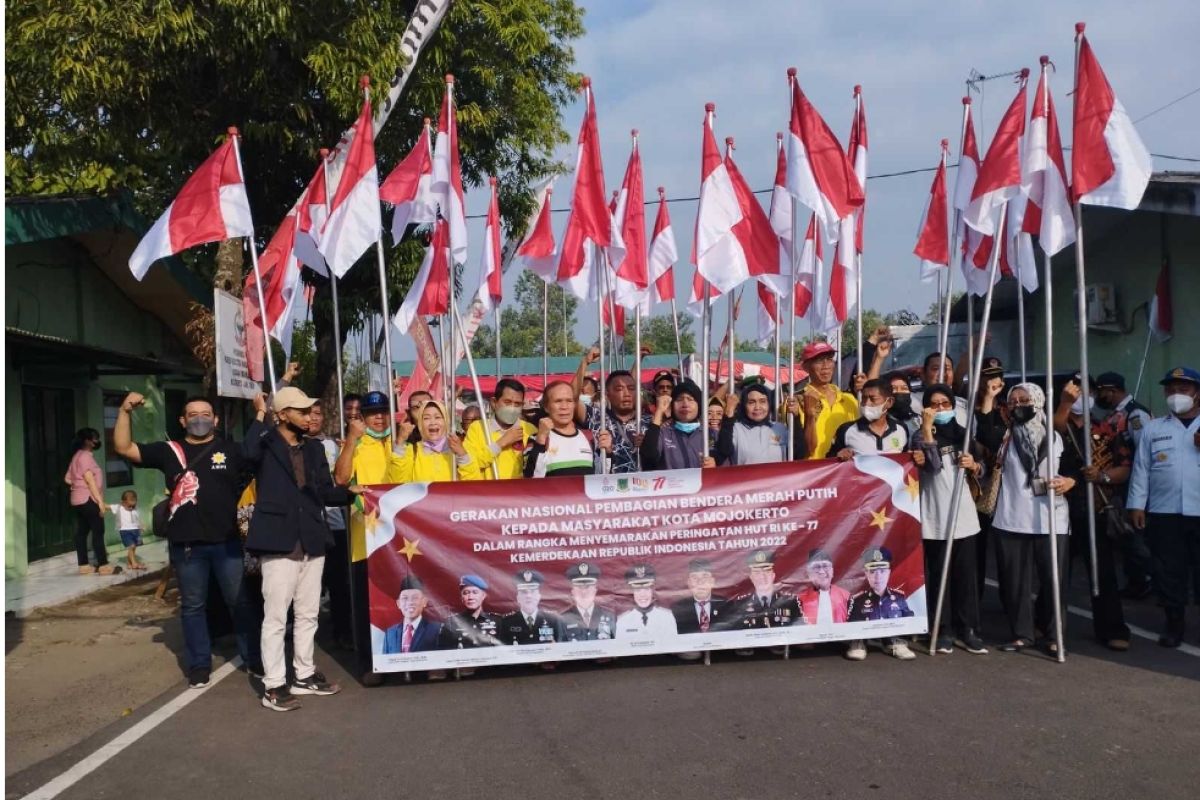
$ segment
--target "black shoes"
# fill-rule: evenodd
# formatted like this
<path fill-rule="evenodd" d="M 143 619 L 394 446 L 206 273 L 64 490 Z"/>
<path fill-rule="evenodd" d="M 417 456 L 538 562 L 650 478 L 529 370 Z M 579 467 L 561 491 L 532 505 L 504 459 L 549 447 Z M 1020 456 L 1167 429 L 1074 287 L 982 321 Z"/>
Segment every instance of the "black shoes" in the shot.
<path fill-rule="evenodd" d="M 314 671 L 308 678 L 295 680 L 291 687 L 291 693 L 298 695 L 315 695 L 326 696 L 338 693 L 341 687 L 334 683 L 330 682 L 318 671 Z"/>
<path fill-rule="evenodd" d="M 197 689 L 203 688 L 208 686 L 210 682 L 210 670 L 202 668 L 194 668 L 189 673 L 188 683 L 190 688 Z"/>

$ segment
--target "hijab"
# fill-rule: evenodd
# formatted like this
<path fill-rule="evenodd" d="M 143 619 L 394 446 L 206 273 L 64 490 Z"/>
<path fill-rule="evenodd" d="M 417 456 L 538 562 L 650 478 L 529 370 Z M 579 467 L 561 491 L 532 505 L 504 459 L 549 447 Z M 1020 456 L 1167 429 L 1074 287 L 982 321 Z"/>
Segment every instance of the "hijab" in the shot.
<path fill-rule="evenodd" d="M 449 417 L 445 407 L 440 401 L 430 400 L 422 404 L 417 413 L 416 426 L 421 436 L 420 445 L 427 453 L 442 453 L 446 451 L 448 442 L 447 434 L 449 423 Z M 432 406 L 436 408 L 442 416 L 443 422 L 443 434 L 437 439 L 432 439 L 426 431 L 424 421 L 424 411 Z"/>
<path fill-rule="evenodd" d="M 742 388 L 740 395 L 740 402 L 737 411 L 737 420 L 747 427 L 754 427 L 771 424 L 770 413 L 760 421 L 751 421 L 746 412 L 746 403 L 751 393 L 760 393 L 767 399 L 768 409 L 773 405 L 773 396 L 771 390 L 761 383 L 754 383 Z"/>
<path fill-rule="evenodd" d="M 1009 408 L 1013 408 L 1012 395 L 1015 390 L 1022 389 L 1027 393 L 1032 403 L 1034 412 L 1033 418 L 1026 423 L 1020 424 L 1014 420 L 1010 421 L 1011 438 L 1017 452 L 1019 460 L 1027 474 L 1026 485 L 1031 486 L 1038 462 L 1045 451 L 1047 432 L 1045 410 L 1045 395 L 1041 387 L 1032 383 L 1020 383 L 1011 388 L 1007 396 Z"/>
<path fill-rule="evenodd" d="M 964 439 L 964 429 L 955 416 L 950 422 L 943 424 L 934 423 L 933 427 L 935 440 L 938 447 L 961 447 Z M 941 395 L 947 398 L 954 407 L 955 397 L 951 388 L 945 384 L 933 384 L 924 390 L 922 397 L 923 406 L 928 407 L 934 395 Z"/>

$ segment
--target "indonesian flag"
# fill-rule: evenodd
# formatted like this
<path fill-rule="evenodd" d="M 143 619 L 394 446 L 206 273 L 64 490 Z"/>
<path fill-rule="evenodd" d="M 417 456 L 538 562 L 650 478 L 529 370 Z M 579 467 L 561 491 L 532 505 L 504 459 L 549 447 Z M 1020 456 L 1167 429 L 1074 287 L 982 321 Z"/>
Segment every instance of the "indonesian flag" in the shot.
<path fill-rule="evenodd" d="M 402 305 L 393 318 L 394 325 L 402 332 L 408 332 L 415 318 L 419 316 L 439 316 L 447 313 L 449 309 L 450 253 L 449 221 L 440 218 L 434 225 L 433 235 L 417 274 Z"/>
<path fill-rule="evenodd" d="M 699 195 L 692 259 L 702 280 L 707 280 L 717 296 L 724 294 L 751 277 L 747 255 L 734 229 L 744 218 L 727 166 L 720 156 L 712 129 L 712 114 L 715 107 L 711 103 L 706 106 L 706 116 L 703 124 L 701 185 Z"/>
<path fill-rule="evenodd" d="M 1027 292 L 1035 292 L 1039 286 L 1037 262 L 1034 253 L 1031 234 L 1025 230 L 1026 220 L 1029 215 L 1039 216 L 1040 210 L 1030 201 L 1027 183 L 1009 204 L 1005 226 L 1007 238 L 1002 254 L 1001 269 L 1004 275 L 1016 277 Z"/>
<path fill-rule="evenodd" d="M 1170 294 L 1169 264 L 1165 259 L 1157 279 L 1155 294 L 1150 303 L 1148 314 L 1148 324 L 1153 335 L 1161 342 L 1165 342 L 1172 337 L 1173 317 L 1172 304 Z"/>
<path fill-rule="evenodd" d="M 379 192 L 381 200 L 395 206 L 391 230 L 394 244 L 398 244 L 403 237 L 408 225 L 429 225 L 435 221 L 437 214 L 437 199 L 433 193 L 433 160 L 430 149 L 430 127 L 427 119 L 421 134 L 410 153 L 399 163 L 381 184 Z"/>
<path fill-rule="evenodd" d="M 433 175 L 431 188 L 435 201 L 439 204 L 442 216 L 449 221 L 449 241 L 453 263 L 460 264 L 466 261 L 468 246 L 456 120 L 453 99 L 454 76 L 447 75 L 444 98 L 440 113 L 433 157 Z"/>
<path fill-rule="evenodd" d="M 137 280 L 142 280 L 153 262 L 198 245 L 253 235 L 253 226 L 243 177 L 240 172 L 234 147 L 235 130 L 231 130 L 231 136 L 205 160 L 186 182 L 176 197 L 139 243 L 129 260 L 130 271 Z"/>
<path fill-rule="evenodd" d="M 614 217 L 621 225 L 621 237 L 625 245 L 625 251 L 620 261 L 614 261 L 613 296 L 617 305 L 627 309 L 641 308 L 644 313 L 649 313 L 649 275 L 645 233 L 645 217 L 642 166 L 637 141 L 637 132 L 633 131 L 632 149 L 622 185 L 617 197 Z"/>
<path fill-rule="evenodd" d="M 614 302 L 609 302 L 607 297 L 606 300 L 602 305 L 602 319 L 604 327 L 612 329 L 614 327 L 613 322 L 614 314 L 616 319 L 615 330 L 617 337 L 622 338 L 625 336 L 625 320 L 626 312 L 625 308 Z"/>
<path fill-rule="evenodd" d="M 514 258 L 521 265 L 533 272 L 547 282 L 554 282 L 556 275 L 556 245 L 550 219 L 551 210 L 550 205 L 552 194 L 551 183 L 547 182 L 539 194 L 538 202 L 535 212 L 527 227 L 525 237 L 516 248 Z"/>
<path fill-rule="evenodd" d="M 620 262 L 624 256 L 624 247 L 618 227 L 605 201 L 604 179 L 594 98 L 590 80 L 585 77 L 583 82 L 585 93 L 585 112 L 578 138 L 578 151 L 572 202 L 563 237 L 557 270 L 556 281 L 572 294 L 582 300 L 594 300 L 598 295 L 594 270 L 607 268 L 603 258 L 597 258 L 594 252 L 596 247 L 608 248 L 607 259 L 612 262 Z"/>
<path fill-rule="evenodd" d="M 792 105 L 789 129 L 787 183 L 790 192 L 800 203 L 813 210 L 826 234 L 836 239 L 838 228 L 837 223 L 863 205 L 864 193 L 853 166 L 842 149 L 835 135 L 801 90 L 793 68 L 788 72 L 792 85 Z"/>
<path fill-rule="evenodd" d="M 379 239 L 382 229 L 382 222 L 374 141 L 373 121 L 369 101 L 364 101 L 360 115 L 353 128 L 353 136 L 333 199 L 329 216 L 322 231 L 318 249 L 335 275 L 341 279 L 365 251 Z"/>
<path fill-rule="evenodd" d="M 1049 90 L 1048 77 L 1048 58 L 1043 55 L 1041 73 L 1035 96 L 1026 142 L 1025 155 L 1025 180 L 1028 187 L 1028 200 L 1021 229 L 1024 234 L 1038 234 L 1040 247 L 1046 254 L 1053 255 L 1075 241 L 1075 230 L 1061 141 L 1053 100 Z"/>
<path fill-rule="evenodd" d="M 1113 91 L 1083 32 L 1083 22 L 1076 25 L 1079 47 L 1074 104 L 1072 154 L 1072 199 L 1080 203 L 1133 210 L 1139 205 L 1152 173 L 1152 160 L 1128 115 Z"/>
<path fill-rule="evenodd" d="M 759 303 L 759 310 L 757 336 L 757 341 L 760 346 L 766 346 L 773 338 L 778 327 L 779 297 L 768 285 L 758 281 L 757 286 L 757 292 Z"/>
<path fill-rule="evenodd" d="M 484 238 L 484 247 L 481 260 L 481 282 L 477 297 L 485 312 L 499 307 L 502 297 L 501 240 L 496 177 L 491 177 L 490 181 L 491 189 L 491 199 L 487 214 Z"/>
<path fill-rule="evenodd" d="M 822 267 L 823 258 L 821 237 L 818 228 L 818 218 L 815 213 L 811 216 L 801 248 L 797 269 L 795 288 L 794 315 L 803 318 L 808 317 L 816 291 L 817 278 Z"/>
<path fill-rule="evenodd" d="M 865 111 L 861 98 L 861 86 L 855 86 L 854 93 L 856 107 L 847 148 L 847 157 L 854 168 L 855 175 L 864 194 L 864 203 L 858 209 L 841 220 L 830 285 L 830 301 L 840 322 L 855 313 L 856 299 L 856 287 L 858 280 L 858 257 L 863 251 L 863 222 L 865 211 L 865 190 L 867 175 L 867 133 Z"/>
<path fill-rule="evenodd" d="M 913 253 L 920 259 L 921 279 L 926 282 L 932 281 L 936 276 L 938 267 L 949 267 L 950 244 L 947 223 L 946 152 L 948 142 L 942 141 L 943 154 L 936 171 L 922 216 L 918 237 Z"/>
<path fill-rule="evenodd" d="M 697 318 L 701 318 L 703 314 L 703 287 L 705 282 L 703 277 L 698 271 L 693 274 L 690 294 L 686 309 L 688 313 Z M 711 300 L 718 298 L 722 295 L 716 288 L 710 284 L 709 287 L 708 298 Z"/>
<path fill-rule="evenodd" d="M 321 229 L 328 216 L 328 197 L 327 193 L 325 160 L 328 152 L 323 150 L 321 160 L 313 177 L 293 212 L 297 215 L 293 251 L 297 259 L 321 275 L 328 275 L 328 271 L 323 257 L 318 250 Z"/>
<path fill-rule="evenodd" d="M 1020 147 L 1025 128 L 1026 86 L 1028 70 L 1022 70 L 1018 92 L 1002 118 L 982 164 L 972 190 L 970 202 L 964 214 L 964 220 L 969 227 L 987 236 L 996 235 L 996 211 L 1018 193 L 1021 183 L 1021 168 Z"/>
<path fill-rule="evenodd" d="M 957 168 L 954 196 L 954 209 L 965 214 L 970 204 L 972 193 L 980 169 L 980 159 L 971 111 L 971 102 L 969 97 L 964 97 L 962 101 L 964 106 L 964 129 L 962 149 Z"/>
<path fill-rule="evenodd" d="M 286 357 L 290 357 L 294 309 L 300 283 L 301 266 L 294 253 L 294 244 L 297 238 L 298 213 L 293 209 L 284 219 L 259 259 L 259 272 L 263 277 L 263 304 L 266 308 L 266 325 L 264 326 L 259 301 L 258 287 L 255 272 L 251 270 L 244 283 L 242 298 L 245 341 L 247 353 L 247 363 L 251 379 L 260 382 L 264 380 L 263 363 L 266 340 L 263 334 L 264 327 L 282 345 Z"/>
<path fill-rule="evenodd" d="M 769 213 L 770 223 L 779 240 L 780 273 L 790 275 L 792 270 L 793 238 L 793 200 L 787 189 L 787 158 L 783 143 L 783 133 L 777 133 L 777 160 Z"/>
<path fill-rule="evenodd" d="M 768 216 L 764 211 L 732 158 L 733 138 L 726 138 L 725 166 L 734 189 L 742 216 L 741 222 L 734 226 L 733 231 L 745 255 L 750 275 L 768 286 L 776 294 L 787 293 L 790 280 L 790 270 L 782 270 L 780 260 L 780 243 Z"/>
<path fill-rule="evenodd" d="M 648 257 L 650 278 L 653 283 L 653 293 L 657 302 L 671 302 L 675 297 L 673 267 L 677 259 L 677 249 L 665 198 L 665 191 L 663 187 L 658 187 L 659 201 Z"/>

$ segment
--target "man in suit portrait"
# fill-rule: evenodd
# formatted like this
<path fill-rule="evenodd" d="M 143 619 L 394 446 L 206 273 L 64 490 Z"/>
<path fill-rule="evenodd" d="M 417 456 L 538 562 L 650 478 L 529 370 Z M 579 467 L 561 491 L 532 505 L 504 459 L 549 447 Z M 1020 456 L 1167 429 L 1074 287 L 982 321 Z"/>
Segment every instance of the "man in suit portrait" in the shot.
<path fill-rule="evenodd" d="M 402 582 L 397 604 L 404 618 L 401 622 L 388 628 L 385 632 L 382 654 L 394 654 L 438 650 L 438 642 L 442 627 L 440 623 L 425 619 L 424 614 L 428 603 L 423 584 L 417 576 L 409 573 Z"/>

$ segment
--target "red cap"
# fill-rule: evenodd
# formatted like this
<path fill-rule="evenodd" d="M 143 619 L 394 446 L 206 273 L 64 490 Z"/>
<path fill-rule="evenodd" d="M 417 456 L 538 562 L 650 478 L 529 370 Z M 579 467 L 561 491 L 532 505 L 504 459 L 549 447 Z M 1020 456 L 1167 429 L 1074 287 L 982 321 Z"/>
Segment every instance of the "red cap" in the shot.
<path fill-rule="evenodd" d="M 1077 22 L 1075 25 L 1075 30 L 1077 34 L 1083 34 L 1085 30 L 1086 26 L 1086 22 Z"/>
<path fill-rule="evenodd" d="M 663 186 L 659 186 L 658 188 L 657 186 L 657 191 L 661 199 L 665 197 L 665 189 Z"/>
<path fill-rule="evenodd" d="M 964 96 L 962 99 L 962 104 L 965 105 L 971 105 L 971 98 L 968 96 Z"/>
<path fill-rule="evenodd" d="M 1042 66 L 1046 66 L 1050 62 L 1050 58 L 1046 55 L 1041 55 L 1039 61 Z"/>
<path fill-rule="evenodd" d="M 238 128 L 235 126 L 231 126 L 227 128 L 227 134 L 232 137 L 238 136 L 239 134 Z"/>
<path fill-rule="evenodd" d="M 368 88 L 370 85 L 370 80 L 369 76 L 364 74 L 360 78 L 359 84 L 361 88 Z"/>
<path fill-rule="evenodd" d="M 787 74 L 789 78 L 795 78 L 797 74 L 797 67 L 789 67 L 787 70 Z"/>
<path fill-rule="evenodd" d="M 445 76 L 445 82 L 448 84 L 454 84 L 455 80 L 453 74 L 447 73 Z"/>
<path fill-rule="evenodd" d="M 855 85 L 854 88 L 853 92 L 854 96 L 857 96 L 861 94 L 862 90 L 862 86 L 860 85 Z"/>
<path fill-rule="evenodd" d="M 705 103 L 705 110 L 707 113 L 711 113 L 715 112 L 715 103 L 711 102 Z"/>
<path fill-rule="evenodd" d="M 801 357 L 801 362 L 806 362 L 820 357 L 827 354 L 833 354 L 837 352 L 830 344 L 824 341 L 813 341 L 804 347 Z"/>
<path fill-rule="evenodd" d="M 328 158 L 330 151 L 328 148 L 320 148 L 319 151 L 319 155 L 322 160 Z"/>

